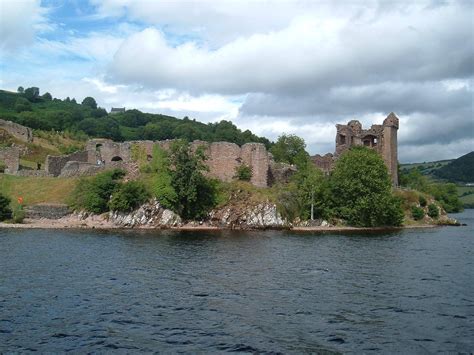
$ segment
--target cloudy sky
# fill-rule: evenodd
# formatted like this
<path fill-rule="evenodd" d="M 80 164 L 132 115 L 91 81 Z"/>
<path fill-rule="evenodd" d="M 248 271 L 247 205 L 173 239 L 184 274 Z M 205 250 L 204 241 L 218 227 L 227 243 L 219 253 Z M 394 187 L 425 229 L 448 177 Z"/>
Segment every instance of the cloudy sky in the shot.
<path fill-rule="evenodd" d="M 231 120 L 239 127 L 273 139 L 284 133 L 297 134 L 305 139 L 311 154 L 334 151 L 335 124 L 358 118 L 365 126 L 380 122 L 393 110 L 401 120 L 399 135 L 399 157 L 402 162 L 425 161 L 457 157 L 474 149 L 473 91 L 474 87 L 474 1 L 385 1 L 379 0 L 343 1 L 271 0 L 267 1 L 225 0 L 208 1 L 72 0 L 66 1 L 0 0 L 0 88 L 15 91 L 19 85 L 40 87 L 42 93 L 48 91 L 56 98 L 75 97 L 79 102 L 86 96 L 94 96 L 101 107 L 124 107 L 174 115 L 180 118 L 188 116 L 204 122 Z"/>

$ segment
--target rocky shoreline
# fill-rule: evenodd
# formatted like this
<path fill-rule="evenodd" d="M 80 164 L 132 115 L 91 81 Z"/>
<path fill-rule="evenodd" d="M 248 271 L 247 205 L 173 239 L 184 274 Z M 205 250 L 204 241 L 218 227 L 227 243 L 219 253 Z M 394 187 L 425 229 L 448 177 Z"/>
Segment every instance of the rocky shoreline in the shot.
<path fill-rule="evenodd" d="M 239 208 L 235 206 L 226 206 L 212 211 L 206 220 L 185 222 L 172 211 L 165 208 L 155 199 L 128 213 L 116 212 L 110 212 L 99 215 L 85 212 L 70 212 L 66 206 L 49 204 L 39 205 L 32 209 L 26 209 L 26 219 L 20 224 L 0 223 L 0 228 L 30 228 L 53 229 L 139 229 L 143 230 L 164 229 L 187 230 L 247 230 L 284 229 L 298 232 L 357 231 L 375 231 L 420 228 L 431 228 L 441 225 L 460 225 L 457 221 L 445 215 L 437 221 L 428 220 L 423 223 L 407 225 L 400 227 L 382 227 L 366 228 L 345 226 L 340 223 L 332 224 L 324 220 L 319 220 L 311 222 L 289 223 L 282 218 L 274 204 L 270 203 L 261 203 L 243 208 Z"/>

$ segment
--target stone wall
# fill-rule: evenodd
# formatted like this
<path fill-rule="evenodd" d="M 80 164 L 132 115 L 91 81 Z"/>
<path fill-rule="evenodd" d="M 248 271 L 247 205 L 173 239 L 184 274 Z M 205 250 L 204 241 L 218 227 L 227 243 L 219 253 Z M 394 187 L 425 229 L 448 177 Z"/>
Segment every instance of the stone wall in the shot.
<path fill-rule="evenodd" d="M 44 170 L 19 170 L 16 174 L 17 176 L 32 177 L 52 177 L 54 176 L 48 173 Z"/>
<path fill-rule="evenodd" d="M 47 156 L 46 171 L 55 176 L 80 176 L 86 174 L 91 174 L 104 168 L 121 167 L 125 168 L 134 163 L 137 154 L 149 161 L 152 157 L 153 147 L 157 145 L 165 150 L 169 150 L 173 140 L 157 141 L 143 141 L 115 142 L 108 139 L 91 139 L 86 146 L 86 151 L 58 157 Z M 205 152 L 208 158 L 206 162 L 209 168 L 208 176 L 216 178 L 227 182 L 233 180 L 238 167 L 244 164 L 250 167 L 252 171 L 251 183 L 259 187 L 268 187 L 268 177 L 270 161 L 270 157 L 264 145 L 260 143 L 248 143 L 240 147 L 236 144 L 227 142 L 218 142 L 210 143 L 202 141 L 193 141 L 190 148 L 194 151 L 200 146 L 204 146 Z M 101 161 L 100 166 L 96 161 Z M 101 167 L 96 169 L 94 165 Z"/>
<path fill-rule="evenodd" d="M 68 155 L 60 156 L 47 156 L 45 164 L 45 171 L 49 174 L 53 176 L 59 176 L 62 170 L 68 162 L 72 161 L 89 163 L 95 161 L 95 153 L 92 151 L 85 150 L 87 151 L 82 151 L 73 153 Z"/>
<path fill-rule="evenodd" d="M 121 143 L 117 142 L 107 139 L 93 139 L 88 142 L 86 148 L 88 150 L 95 153 L 94 159 L 92 159 L 91 164 L 95 161 L 100 160 L 104 162 L 107 167 L 108 163 L 119 161 L 123 161 L 127 162 L 131 160 L 131 142 L 125 142 Z"/>
<path fill-rule="evenodd" d="M 285 184 L 289 182 L 291 178 L 297 171 L 296 166 L 284 163 L 276 163 L 271 161 L 269 166 L 268 183 L 271 186 L 277 184 Z"/>
<path fill-rule="evenodd" d="M 61 170 L 60 177 L 72 177 L 87 176 L 91 176 L 96 174 L 104 170 L 106 166 L 86 162 L 74 161 L 68 161 L 65 165 Z"/>
<path fill-rule="evenodd" d="M 11 135 L 16 138 L 20 140 L 28 143 L 33 141 L 33 137 L 32 130 L 29 128 L 10 121 L 5 121 L 7 120 L 0 119 L 0 129 L 2 129 L 6 131 Z"/>
<path fill-rule="evenodd" d="M 15 174 L 17 173 L 19 169 L 20 153 L 19 149 L 16 147 L 8 147 L 6 148 L 0 148 L 0 161 L 4 163 L 6 166 L 5 173 L 8 174 Z"/>
<path fill-rule="evenodd" d="M 327 154 L 324 156 L 316 155 L 311 157 L 316 166 L 326 173 L 332 170 L 335 160 L 343 153 L 354 146 L 365 146 L 376 151 L 382 156 L 391 177 L 392 182 L 394 186 L 398 185 L 398 152 L 397 133 L 399 126 L 399 120 L 393 112 L 387 116 L 382 125 L 373 125 L 368 129 L 363 129 L 361 123 L 356 120 L 349 121 L 346 125 L 336 125 L 337 129 L 336 138 L 336 147 L 334 156 Z"/>
<path fill-rule="evenodd" d="M 311 157 L 312 162 L 321 170 L 327 175 L 328 175 L 333 168 L 334 166 L 335 160 L 333 154 L 329 153 L 325 154 L 327 155 L 322 156 L 318 154 L 314 156 Z"/>
<path fill-rule="evenodd" d="M 269 155 L 264 144 L 258 143 L 247 143 L 242 146 L 241 151 L 241 155 L 242 163 L 250 167 L 252 171 L 251 183 L 258 187 L 268 187 L 268 178 L 269 166 L 270 162 Z"/>
<path fill-rule="evenodd" d="M 68 206 L 63 204 L 36 204 L 38 205 L 33 205 L 25 207 L 25 217 L 31 219 L 38 219 L 42 218 L 49 219 L 58 219 L 63 217 L 71 213 L 71 212 Z"/>

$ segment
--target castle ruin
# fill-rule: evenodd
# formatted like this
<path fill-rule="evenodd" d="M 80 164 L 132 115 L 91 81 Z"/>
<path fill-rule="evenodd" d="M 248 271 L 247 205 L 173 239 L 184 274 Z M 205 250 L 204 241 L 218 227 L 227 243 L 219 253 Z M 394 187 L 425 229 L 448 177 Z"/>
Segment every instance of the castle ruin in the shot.
<path fill-rule="evenodd" d="M 399 126 L 399 119 L 392 111 L 385 119 L 382 125 L 373 125 L 368 129 L 363 129 L 361 123 L 356 120 L 349 121 L 347 125 L 337 124 L 336 145 L 335 154 L 316 155 L 311 158 L 315 165 L 328 174 L 332 169 L 338 157 L 353 146 L 365 146 L 375 150 L 381 155 L 386 165 L 394 186 L 398 186 L 398 152 L 397 133 Z"/>
<path fill-rule="evenodd" d="M 133 152 L 140 151 L 148 162 L 152 160 L 153 148 L 156 144 L 164 150 L 169 150 L 173 141 L 137 141 L 117 142 L 107 139 L 92 139 L 87 142 L 85 150 L 66 155 L 56 156 L 47 156 L 44 166 L 44 170 L 21 170 L 19 164 L 19 151 L 17 147 L 13 147 L 0 149 L 0 160 L 4 162 L 5 168 L 5 173 L 27 176 L 43 176 L 66 177 L 93 175 L 105 169 L 112 168 L 120 168 L 129 169 L 137 162 Z M 258 187 L 266 187 L 275 183 L 288 181 L 292 174 L 296 171 L 295 167 L 284 164 L 276 164 L 264 145 L 260 143 L 247 143 L 241 146 L 234 143 L 193 141 L 190 148 L 195 151 L 199 146 L 203 146 L 207 157 L 206 164 L 209 169 L 208 176 L 227 182 L 234 180 L 237 168 L 242 165 L 250 167 L 252 171 L 251 183 Z M 378 152 L 382 157 L 388 169 L 394 186 L 398 185 L 397 162 L 397 133 L 399 126 L 399 120 L 394 113 L 390 113 L 381 125 L 373 125 L 368 129 L 363 129 L 361 123 L 355 120 L 351 121 L 346 125 L 337 124 L 336 145 L 335 154 L 317 155 L 310 157 L 317 168 L 329 174 L 339 156 L 353 146 L 366 146 Z M 15 137 L 26 142 L 31 142 L 33 137 L 30 129 L 12 122 L 0 120 L 0 127 Z"/>

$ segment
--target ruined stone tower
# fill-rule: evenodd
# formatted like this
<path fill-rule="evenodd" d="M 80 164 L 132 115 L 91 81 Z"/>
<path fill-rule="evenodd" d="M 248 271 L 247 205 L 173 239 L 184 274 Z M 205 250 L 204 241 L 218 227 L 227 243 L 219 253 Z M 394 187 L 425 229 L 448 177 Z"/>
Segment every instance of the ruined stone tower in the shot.
<path fill-rule="evenodd" d="M 332 170 L 335 161 L 340 155 L 351 147 L 363 145 L 375 150 L 381 155 L 388 169 L 394 187 L 398 185 L 398 156 L 397 133 L 399 126 L 399 120 L 393 112 L 387 116 L 382 125 L 373 125 L 368 129 L 363 129 L 361 123 L 356 120 L 349 121 L 347 125 L 336 124 L 337 131 L 336 138 L 336 147 L 335 154 L 317 155 L 311 157 L 314 164 L 326 173 Z"/>
<path fill-rule="evenodd" d="M 364 130 L 360 122 L 356 120 L 352 120 L 346 125 L 336 125 L 337 129 L 335 159 L 337 157 L 352 146 L 364 145 L 377 151 L 382 157 L 387 167 L 394 186 L 398 185 L 398 174 L 397 133 L 399 126 L 399 120 L 393 112 L 387 116 L 382 125 L 372 125 L 370 129 Z"/>

